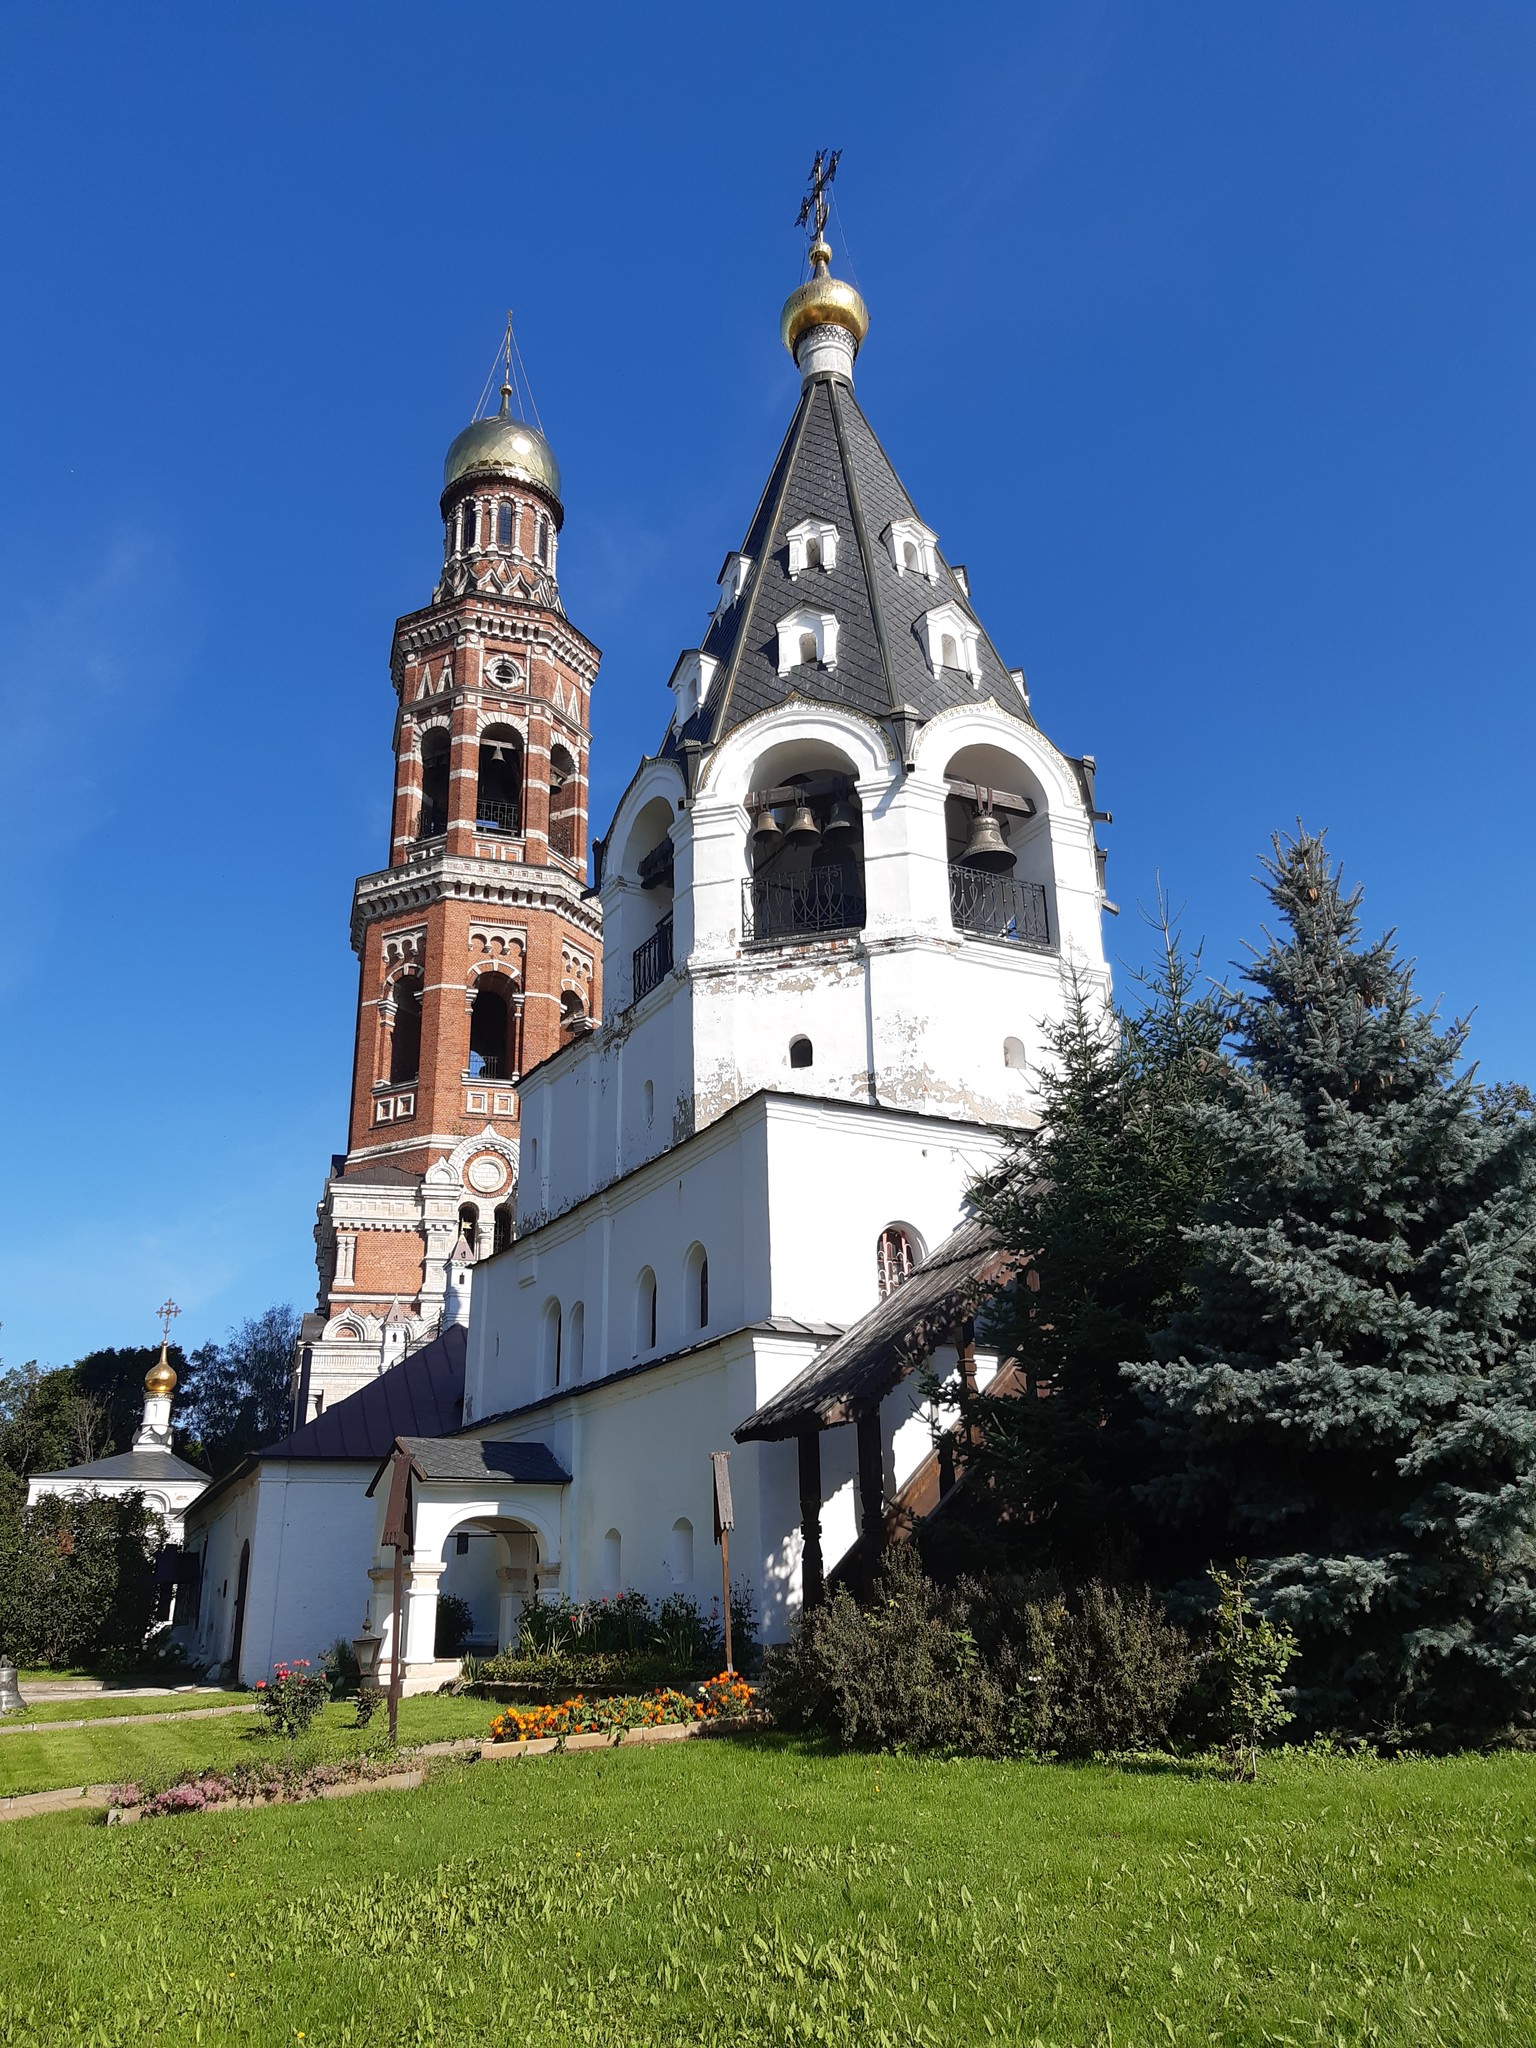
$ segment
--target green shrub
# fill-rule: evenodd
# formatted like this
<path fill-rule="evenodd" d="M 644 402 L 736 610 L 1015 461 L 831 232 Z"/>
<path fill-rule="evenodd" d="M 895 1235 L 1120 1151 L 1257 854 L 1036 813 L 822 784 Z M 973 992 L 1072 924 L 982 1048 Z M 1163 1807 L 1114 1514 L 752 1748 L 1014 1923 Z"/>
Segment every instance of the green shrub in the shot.
<path fill-rule="evenodd" d="M 257 1682 L 261 1708 L 267 1717 L 271 1731 L 292 1740 L 304 1733 L 326 1704 L 330 1696 L 330 1676 L 324 1669 L 316 1669 L 304 1658 L 291 1664 L 281 1663 L 275 1666 L 272 1679 Z"/>
<path fill-rule="evenodd" d="M 99 1667 L 108 1662 L 130 1669 L 141 1663 L 157 1600 L 152 1564 L 164 1538 L 163 1526 L 138 1491 L 121 1496 L 78 1494 L 44 1497 L 30 1507 L 23 1506 L 16 1485 L 0 1484 L 0 1649 L 22 1666 Z"/>
<path fill-rule="evenodd" d="M 685 1675 L 718 1671 L 724 1663 L 724 1631 L 717 1599 L 704 1611 L 691 1596 L 677 1592 L 657 1605 L 632 1588 L 618 1595 L 579 1602 L 565 1598 L 529 1602 L 523 1609 L 515 1656 L 518 1661 L 567 1659 L 578 1673 L 573 1682 L 604 1682 L 615 1673 L 593 1671 L 592 1659 L 654 1659 L 668 1674 Z M 731 1587 L 733 1660 L 750 1669 L 756 1654 L 757 1621 L 752 1588 L 744 1583 Z"/>
<path fill-rule="evenodd" d="M 1028 1752 L 1073 1758 L 1166 1745 L 1197 1668 L 1192 1642 L 1145 1589 L 1123 1591 L 1094 1582 L 1066 1594 L 1047 1582 L 970 1578 L 947 1590 L 926 1579 L 911 1551 L 893 1551 L 866 1607 L 843 1588 L 800 1619 L 789 1645 L 768 1652 L 764 1701 L 782 1725 L 825 1733 L 850 1746 L 993 1755 Z"/>
<path fill-rule="evenodd" d="M 1210 1738 L 1220 1747 L 1235 1778 L 1251 1780 L 1257 1777 L 1259 1748 L 1293 1718 L 1283 1699 L 1283 1681 L 1299 1646 L 1290 1628 L 1272 1622 L 1253 1604 L 1248 1562 L 1241 1558 L 1230 1574 L 1213 1567 L 1209 1575 L 1218 1593 L 1211 1646 L 1203 1663 L 1201 1692 Z"/>
<path fill-rule="evenodd" d="M 455 1656 L 473 1631 L 473 1616 L 469 1604 L 461 1597 L 451 1594 L 439 1594 L 436 1608 L 435 1657 L 448 1658 Z"/>

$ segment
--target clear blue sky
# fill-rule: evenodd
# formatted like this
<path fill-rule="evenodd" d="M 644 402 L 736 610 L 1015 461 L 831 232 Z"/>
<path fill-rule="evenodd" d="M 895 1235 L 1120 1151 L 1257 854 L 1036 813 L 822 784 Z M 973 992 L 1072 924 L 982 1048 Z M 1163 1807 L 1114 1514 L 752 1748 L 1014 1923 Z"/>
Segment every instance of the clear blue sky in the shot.
<path fill-rule="evenodd" d="M 567 488 L 561 583 L 570 615 L 606 652 L 594 705 L 596 821 L 662 731 L 674 654 L 697 641 L 722 555 L 740 539 L 797 392 L 776 319 L 802 255 L 791 221 L 815 146 L 842 145 L 841 224 L 874 324 L 858 370 L 859 396 L 1057 744 L 1099 756 L 1119 961 L 1143 954 L 1136 909 L 1162 878 L 1217 965 L 1257 931 L 1256 861 L 1274 828 L 1319 823 L 1451 1013 L 1477 1008 L 1473 1045 L 1487 1075 L 1532 1081 L 1533 404 L 1535 8 L 1523 4 L 1151 4 L 766 8 L 9 5 L 1 21 L 4 324 L 0 336 L 0 631 L 5 829 L 0 1351 L 12 1363 L 148 1339 L 168 1288 L 194 1344 L 277 1298 L 312 1305 L 312 1215 L 330 1153 L 343 1143 L 356 979 L 346 928 L 352 879 L 385 857 L 392 620 L 431 592 L 442 451 L 473 410 L 508 303 Z"/>

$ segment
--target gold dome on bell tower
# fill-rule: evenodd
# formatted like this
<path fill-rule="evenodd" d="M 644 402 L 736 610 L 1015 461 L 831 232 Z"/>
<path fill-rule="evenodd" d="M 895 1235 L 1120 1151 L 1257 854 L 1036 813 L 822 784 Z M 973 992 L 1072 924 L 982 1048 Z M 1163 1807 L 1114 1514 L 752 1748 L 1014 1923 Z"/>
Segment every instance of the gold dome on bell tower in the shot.
<path fill-rule="evenodd" d="M 796 224 L 812 230 L 809 258 L 813 275 L 783 303 L 780 330 L 784 344 L 807 379 L 821 371 L 851 378 L 853 361 L 869 330 L 869 313 L 858 289 L 830 274 L 832 252 L 825 235 L 829 209 L 828 195 L 842 152 L 818 150 Z"/>

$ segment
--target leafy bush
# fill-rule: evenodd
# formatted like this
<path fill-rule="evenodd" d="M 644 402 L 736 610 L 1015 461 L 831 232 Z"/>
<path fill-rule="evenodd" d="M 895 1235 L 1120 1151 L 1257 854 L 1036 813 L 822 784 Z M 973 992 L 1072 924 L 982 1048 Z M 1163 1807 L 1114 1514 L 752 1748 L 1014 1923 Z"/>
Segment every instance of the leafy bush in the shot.
<path fill-rule="evenodd" d="M 645 1690 L 691 1675 L 690 1666 L 680 1668 L 676 1659 L 653 1653 L 556 1652 L 528 1657 L 513 1651 L 503 1651 L 490 1658 L 465 1658 L 453 1691 L 472 1690 L 481 1683 L 518 1684 L 553 1688 L 570 1687 Z"/>
<path fill-rule="evenodd" d="M 437 1658 L 449 1658 L 454 1656 L 471 1635 L 474 1626 L 471 1608 L 463 1598 L 452 1594 L 439 1594 L 436 1607 L 436 1625 L 434 1653 Z"/>
<path fill-rule="evenodd" d="M 330 1676 L 325 1669 L 314 1669 L 305 1658 L 290 1664 L 276 1664 L 272 1680 L 257 1681 L 256 1689 L 261 1695 L 261 1707 L 271 1725 L 271 1731 L 294 1740 L 305 1731 L 327 1703 L 331 1687 Z"/>
<path fill-rule="evenodd" d="M 718 1598 L 704 1612 L 690 1596 L 677 1592 L 658 1604 L 631 1588 L 616 1596 L 578 1602 L 567 1599 L 533 1601 L 524 1606 L 516 1652 L 476 1666 L 481 1676 L 522 1676 L 489 1666 L 515 1662 L 569 1660 L 568 1668 L 585 1670 L 594 1658 L 655 1658 L 670 1676 L 714 1671 L 724 1660 L 724 1631 Z M 755 1660 L 757 1624 L 752 1588 L 743 1583 L 732 1586 L 731 1605 L 734 1661 L 748 1667 Z"/>
<path fill-rule="evenodd" d="M 350 1640 L 344 1637 L 336 1637 L 322 1661 L 332 1677 L 333 1689 L 338 1696 L 356 1683 L 360 1676 L 360 1668 Z"/>
<path fill-rule="evenodd" d="M 1210 1737 L 1220 1745 L 1235 1778 L 1256 1779 L 1260 1746 L 1293 1718 L 1281 1695 L 1284 1678 L 1297 1651 L 1297 1638 L 1287 1626 L 1274 1624 L 1253 1605 L 1248 1562 L 1243 1558 L 1230 1574 L 1214 1568 L 1209 1573 L 1218 1593 L 1212 1644 L 1201 1676 Z"/>
<path fill-rule="evenodd" d="M 164 1539 L 164 1527 L 138 1491 L 120 1496 L 78 1494 L 44 1497 L 30 1507 L 22 1505 L 22 1489 L 6 1475 L 0 1481 L 0 1648 L 22 1666 L 98 1667 L 110 1659 L 126 1669 L 140 1664 L 157 1603 L 152 1562 Z"/>
<path fill-rule="evenodd" d="M 790 1645 L 768 1652 L 765 1700 L 780 1725 L 819 1730 L 850 1746 L 997 1755 L 1027 1751 L 1073 1758 L 1165 1744 L 1197 1671 L 1193 1645 L 1146 1590 L 1122 1591 L 1094 1582 L 1069 1595 L 1040 1582 L 970 1579 L 944 1589 L 925 1578 L 913 1553 L 898 1549 L 887 1560 L 871 1604 L 862 1608 L 845 1589 L 801 1618 Z"/>

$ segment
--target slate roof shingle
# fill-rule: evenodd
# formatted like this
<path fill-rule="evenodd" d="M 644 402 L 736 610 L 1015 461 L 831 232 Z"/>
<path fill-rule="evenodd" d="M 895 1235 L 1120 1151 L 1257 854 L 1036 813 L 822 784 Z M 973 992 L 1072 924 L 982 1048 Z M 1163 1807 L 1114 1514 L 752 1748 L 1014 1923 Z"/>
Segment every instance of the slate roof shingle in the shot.
<path fill-rule="evenodd" d="M 398 1436 L 427 1437 L 443 1434 L 461 1427 L 467 1332 L 455 1325 L 357 1391 L 285 1437 L 259 1450 L 260 1459 L 376 1460 L 387 1455 Z"/>

